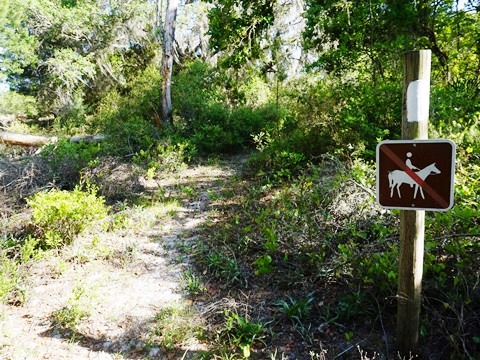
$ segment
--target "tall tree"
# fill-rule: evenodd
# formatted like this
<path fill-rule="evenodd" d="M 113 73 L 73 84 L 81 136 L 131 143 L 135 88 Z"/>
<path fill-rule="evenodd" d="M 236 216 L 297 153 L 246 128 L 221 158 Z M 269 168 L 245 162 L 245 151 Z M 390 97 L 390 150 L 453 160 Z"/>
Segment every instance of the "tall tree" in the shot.
<path fill-rule="evenodd" d="M 179 0 L 167 0 L 167 7 L 165 16 L 165 20 L 162 31 L 163 50 L 162 59 L 162 120 L 165 125 L 170 125 L 172 121 L 171 83 L 172 72 L 174 56 L 175 25 Z"/>
<path fill-rule="evenodd" d="M 345 70 L 349 71 L 353 70 L 366 72 L 374 81 L 379 77 L 385 77 L 385 63 L 394 48 L 402 49 L 412 42 L 409 36 L 398 36 L 401 27 L 412 28 L 405 23 L 412 20 L 412 7 L 403 5 L 395 7 L 389 7 L 386 1 L 375 0 L 361 1 L 337 0 L 307 0 L 307 24 L 304 34 L 304 45 L 308 48 L 316 49 L 319 53 L 318 66 L 330 72 L 341 73 Z M 398 24 L 399 17 L 404 23 Z"/>
<path fill-rule="evenodd" d="M 78 104 L 86 101 L 93 102 L 106 90 L 114 86 L 123 86 L 127 81 L 130 73 L 143 68 L 151 55 L 151 34 L 148 30 L 154 27 L 150 22 L 151 5 L 141 0 L 128 1 L 124 0 L 0 0 L 0 26 L 6 30 L 0 34 L 0 61 L 4 64 L 0 68 L 13 90 L 32 94 L 40 98 L 46 111 L 62 116 Z"/>
<path fill-rule="evenodd" d="M 232 0 L 208 0 L 216 5 L 209 11 L 209 34 L 211 38 L 210 44 L 213 50 L 217 53 L 222 52 L 225 56 L 225 66 L 238 68 L 245 63 L 248 59 L 257 58 L 261 55 L 261 50 L 260 41 L 266 37 L 266 31 L 272 24 L 274 20 L 274 5 L 277 0 L 240 0 L 236 1 Z"/>
<path fill-rule="evenodd" d="M 470 26 L 468 20 L 478 18 L 477 14 L 466 15 L 464 10 L 458 11 L 456 0 L 374 0 L 362 1 L 340 0 L 307 0 L 307 25 L 304 34 L 304 43 L 307 48 L 317 49 L 320 56 L 317 65 L 329 71 L 339 72 L 355 70 L 370 74 L 374 81 L 379 76 L 387 76 L 386 69 L 392 69 L 394 76 L 399 64 L 398 60 L 404 51 L 416 48 L 430 48 L 435 56 L 434 69 L 442 69 L 437 74 L 447 81 L 456 58 L 451 59 L 450 45 L 457 42 L 452 38 L 452 33 L 457 39 L 474 36 L 475 32 L 468 34 Z M 468 3 L 471 10 L 478 0 L 473 0 Z"/>

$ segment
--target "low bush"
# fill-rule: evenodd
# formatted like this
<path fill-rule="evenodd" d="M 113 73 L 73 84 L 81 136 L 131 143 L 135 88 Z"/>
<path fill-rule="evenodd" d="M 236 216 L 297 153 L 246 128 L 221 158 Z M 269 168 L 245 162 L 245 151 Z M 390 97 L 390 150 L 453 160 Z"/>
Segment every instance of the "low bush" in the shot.
<path fill-rule="evenodd" d="M 147 344 L 152 347 L 160 346 L 165 350 L 170 351 L 177 348 L 179 344 L 194 340 L 197 341 L 203 337 L 203 331 L 199 319 L 196 315 L 193 307 L 183 304 L 177 304 L 163 308 L 156 316 L 152 324 L 152 329 L 148 336 Z"/>
<path fill-rule="evenodd" d="M 248 161 L 248 169 L 261 176 L 265 176 L 268 181 L 273 181 L 290 180 L 299 175 L 306 165 L 307 163 L 307 159 L 304 154 L 284 147 L 275 142 L 271 145 L 262 151 L 253 155 Z"/>
<path fill-rule="evenodd" d="M 0 303 L 4 303 L 8 299 L 10 295 L 15 289 L 19 281 L 20 277 L 19 266 L 17 262 L 13 259 L 9 258 L 6 254 L 4 250 L 0 250 Z"/>
<path fill-rule="evenodd" d="M 334 83 L 329 79 L 322 78 L 314 82 L 303 79 L 296 83 L 292 83 L 281 95 L 281 103 L 292 115 L 297 121 L 287 127 L 288 131 L 282 133 L 281 139 L 277 139 L 278 147 L 286 147 L 290 150 L 302 153 L 308 158 L 314 158 L 322 154 L 338 152 L 343 153 L 355 153 L 365 159 L 373 159 L 376 143 L 385 138 L 396 139 L 400 134 L 401 106 L 401 89 L 398 83 L 385 80 L 374 85 L 369 82 L 356 82 Z"/>
<path fill-rule="evenodd" d="M 81 133 L 89 132 L 89 126 L 88 119 L 92 108 L 84 103 L 84 95 L 82 91 L 79 91 L 72 94 L 72 104 L 68 108 L 61 112 L 61 114 L 54 119 L 52 127 L 53 132 L 62 135 L 70 135 L 72 136 Z"/>
<path fill-rule="evenodd" d="M 24 281 L 27 274 L 24 264 L 32 260 L 39 260 L 43 255 L 43 251 L 37 248 L 39 241 L 32 236 L 28 236 L 23 239 L 10 236 L 0 236 L 0 304 L 7 302 L 13 304 L 18 305 L 22 303 L 26 300 L 26 289 Z"/>
<path fill-rule="evenodd" d="M 71 331 L 75 331 L 77 327 L 83 319 L 91 315 L 93 306 L 92 304 L 95 300 L 93 289 L 86 288 L 83 284 L 79 284 L 73 288 L 71 295 L 67 302 L 67 305 L 55 311 L 51 314 L 52 323 L 57 327 L 63 330 Z"/>
<path fill-rule="evenodd" d="M 84 142 L 76 143 L 72 142 L 67 139 L 62 139 L 57 143 L 48 145 L 42 148 L 41 155 L 47 162 L 50 168 L 54 182 L 60 187 L 69 189 L 75 186 L 80 178 L 80 173 L 83 168 L 97 160 L 105 151 L 103 144 L 99 143 L 88 143 Z"/>
<path fill-rule="evenodd" d="M 254 134 L 254 140 L 260 152 L 254 155 L 249 163 L 251 170 L 269 174 L 269 179 L 291 179 L 300 173 L 308 162 L 317 163 L 323 154 L 334 153 L 342 157 L 354 158 L 359 157 L 365 160 L 375 159 L 375 148 L 377 143 L 385 138 L 399 138 L 401 113 L 401 92 L 398 85 L 387 81 L 373 85 L 369 83 L 357 83 L 331 84 L 327 78 L 314 83 L 305 82 L 291 85 L 294 90 L 286 89 L 281 96 L 282 111 L 276 113 L 277 123 L 271 118 L 270 127 L 265 127 Z"/>
<path fill-rule="evenodd" d="M 203 109 L 202 113 L 197 120 L 192 121 L 181 130 L 181 134 L 186 138 L 190 138 L 191 143 L 203 154 L 216 153 L 234 153 L 246 149 L 255 147 L 251 137 L 264 130 L 274 131 L 279 124 L 285 122 L 286 115 L 283 110 L 279 109 L 272 105 L 265 105 L 258 108 L 238 107 L 230 110 L 222 104 L 216 103 Z"/>
<path fill-rule="evenodd" d="M 151 121 L 139 116 L 134 117 L 130 117 L 126 114 L 120 112 L 104 120 L 105 122 L 102 132 L 106 137 L 104 144 L 106 152 L 111 155 L 118 156 L 132 156 L 142 150 L 148 150 L 152 148 L 160 138 L 160 134 L 158 130 Z"/>
<path fill-rule="evenodd" d="M 180 170 L 186 166 L 186 163 L 190 162 L 197 152 L 196 147 L 189 141 L 172 137 L 166 137 L 161 141 L 160 141 L 149 150 L 140 149 L 139 152 L 134 155 L 133 159 L 134 163 L 145 167 L 147 178 L 153 178 L 158 173 L 168 173 Z"/>
<path fill-rule="evenodd" d="M 119 156 L 131 156 L 140 151 L 152 148 L 160 137 L 160 87 L 157 85 L 161 83 L 159 70 L 152 66 L 147 68 L 122 89 L 114 89 L 104 96 L 98 105 L 95 113 L 92 117 L 92 130 L 105 135 L 106 139 L 104 143 L 106 152 L 110 155 Z"/>
<path fill-rule="evenodd" d="M 187 139 L 203 154 L 216 153 L 231 153 L 239 151 L 247 147 L 253 148 L 252 135 L 264 130 L 272 130 L 278 128 L 285 120 L 286 116 L 283 111 L 276 106 L 268 103 L 267 97 L 262 101 L 254 101 L 253 94 L 247 95 L 248 82 L 229 75 L 227 71 L 219 71 L 200 61 L 188 63 L 175 75 L 172 91 L 175 125 L 178 132 Z M 257 79 L 258 86 L 261 81 Z M 249 78 L 254 75 L 248 74 Z"/>
<path fill-rule="evenodd" d="M 57 190 L 53 190 L 46 192 L 41 192 L 36 194 L 26 201 L 32 210 L 32 222 L 35 231 L 35 235 L 41 239 L 40 245 L 45 248 L 55 248 L 71 243 L 77 235 L 89 226 L 96 220 L 100 220 L 106 216 L 108 211 L 103 198 L 96 196 L 95 190 L 90 188 L 86 191 L 82 191 L 78 186 L 73 191 Z"/>

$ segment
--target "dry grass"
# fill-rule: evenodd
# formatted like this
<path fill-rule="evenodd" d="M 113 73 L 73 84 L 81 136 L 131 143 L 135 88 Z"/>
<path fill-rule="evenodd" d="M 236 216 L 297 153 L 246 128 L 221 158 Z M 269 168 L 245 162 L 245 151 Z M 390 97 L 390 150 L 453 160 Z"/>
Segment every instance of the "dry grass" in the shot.
<path fill-rule="evenodd" d="M 51 169 L 46 160 L 39 156 L 33 156 L 20 159 L 0 158 L 0 191 L 6 196 L 14 200 L 22 199 L 42 190 L 54 187 L 53 178 Z"/>
<path fill-rule="evenodd" d="M 100 158 L 94 166 L 89 166 L 82 171 L 82 179 L 96 185 L 99 190 L 99 195 L 103 196 L 110 202 L 122 200 L 128 197 L 132 197 L 145 189 L 141 181 L 141 177 L 142 171 L 139 166 L 134 164 L 125 162 L 118 158 L 110 157 Z"/>

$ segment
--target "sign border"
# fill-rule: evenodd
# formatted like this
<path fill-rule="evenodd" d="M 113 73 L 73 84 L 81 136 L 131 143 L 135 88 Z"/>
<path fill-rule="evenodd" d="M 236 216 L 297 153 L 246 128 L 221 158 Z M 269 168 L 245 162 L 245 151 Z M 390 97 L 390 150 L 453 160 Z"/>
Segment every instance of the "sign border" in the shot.
<path fill-rule="evenodd" d="M 450 210 L 454 205 L 455 170 L 456 166 L 456 144 L 452 140 L 448 139 L 420 139 L 416 140 L 384 140 L 377 144 L 376 149 L 376 168 L 377 166 L 376 175 L 376 203 L 381 207 L 386 209 L 409 210 L 437 211 L 444 212 Z M 449 206 L 446 208 L 427 208 L 413 207 L 391 206 L 387 206 L 380 204 L 380 168 L 379 164 L 380 152 L 380 147 L 385 144 L 417 144 L 420 143 L 449 143 L 452 148 L 452 157 L 451 161 L 452 165 L 451 173 L 450 177 L 451 185 L 449 197 Z"/>

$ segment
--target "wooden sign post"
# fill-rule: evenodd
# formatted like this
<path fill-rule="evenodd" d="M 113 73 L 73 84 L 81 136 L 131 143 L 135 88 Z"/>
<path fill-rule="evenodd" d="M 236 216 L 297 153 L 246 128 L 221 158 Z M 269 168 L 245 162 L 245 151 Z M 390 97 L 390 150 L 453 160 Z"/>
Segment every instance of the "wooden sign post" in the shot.
<path fill-rule="evenodd" d="M 425 211 L 419 210 L 401 210 L 400 217 L 400 255 L 398 275 L 397 312 L 397 340 L 400 353 L 405 354 L 415 351 L 418 342 L 419 320 L 421 301 L 421 288 L 423 268 L 424 244 Z M 406 53 L 404 59 L 404 78 L 402 124 L 402 140 L 428 139 L 428 128 L 431 54 L 431 50 L 421 50 Z"/>

